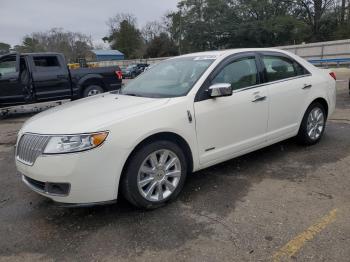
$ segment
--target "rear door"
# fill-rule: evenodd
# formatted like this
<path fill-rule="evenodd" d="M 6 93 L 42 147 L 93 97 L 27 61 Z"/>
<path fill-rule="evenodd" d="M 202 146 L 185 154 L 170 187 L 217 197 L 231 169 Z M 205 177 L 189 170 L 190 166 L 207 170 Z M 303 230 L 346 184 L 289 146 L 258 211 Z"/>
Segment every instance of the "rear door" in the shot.
<path fill-rule="evenodd" d="M 260 54 L 261 63 L 264 68 L 264 76 L 268 89 L 270 102 L 268 128 L 268 140 L 274 142 L 296 135 L 298 131 L 300 123 L 300 117 L 303 113 L 302 111 L 308 97 L 309 92 L 312 87 L 312 75 L 296 61 L 290 57 L 281 53 L 275 52 L 265 52 Z"/>
<path fill-rule="evenodd" d="M 51 55 L 35 55 L 31 56 L 32 72 L 33 80 L 35 88 L 36 97 L 38 101 L 71 98 L 71 86 L 68 68 L 62 56 L 53 54 Z"/>
<path fill-rule="evenodd" d="M 10 54 L 12 55 L 7 55 L 0 58 L 0 105 L 3 106 L 16 104 L 24 102 L 24 96 L 21 84 L 19 78 L 19 54 Z"/>

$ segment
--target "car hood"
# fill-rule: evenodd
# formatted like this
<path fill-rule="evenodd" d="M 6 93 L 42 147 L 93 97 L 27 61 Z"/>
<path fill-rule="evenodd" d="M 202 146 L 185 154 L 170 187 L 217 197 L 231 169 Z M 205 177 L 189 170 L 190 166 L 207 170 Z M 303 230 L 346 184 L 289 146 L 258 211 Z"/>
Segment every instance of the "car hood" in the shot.
<path fill-rule="evenodd" d="M 72 134 L 94 132 L 107 130 L 110 125 L 139 114 L 158 109 L 167 103 L 170 99 L 160 99 L 148 98 L 120 95 L 109 93 L 87 98 L 65 104 L 48 110 L 38 114 L 27 121 L 22 128 L 21 133 L 26 133 L 26 132 L 42 134 Z"/>

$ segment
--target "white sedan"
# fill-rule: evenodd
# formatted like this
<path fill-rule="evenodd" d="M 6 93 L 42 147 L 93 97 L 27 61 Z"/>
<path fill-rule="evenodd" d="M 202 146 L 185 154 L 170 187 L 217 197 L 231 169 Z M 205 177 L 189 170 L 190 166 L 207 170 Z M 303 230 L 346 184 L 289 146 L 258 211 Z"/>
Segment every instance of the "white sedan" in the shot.
<path fill-rule="evenodd" d="M 69 205 L 84 205 L 114 202 L 121 192 L 130 203 L 142 208 L 156 208 L 176 198 L 183 188 L 187 174 L 194 172 L 295 136 L 305 145 L 312 145 L 320 141 L 325 130 L 327 117 L 334 111 L 336 98 L 334 73 L 318 69 L 299 57 L 284 51 L 272 49 L 238 49 L 190 54 L 164 61 L 154 66 L 124 87 L 119 93 L 111 92 L 69 103 L 38 114 L 25 123 L 18 136 L 16 151 L 16 166 L 24 182 L 33 190 L 56 201 Z"/>

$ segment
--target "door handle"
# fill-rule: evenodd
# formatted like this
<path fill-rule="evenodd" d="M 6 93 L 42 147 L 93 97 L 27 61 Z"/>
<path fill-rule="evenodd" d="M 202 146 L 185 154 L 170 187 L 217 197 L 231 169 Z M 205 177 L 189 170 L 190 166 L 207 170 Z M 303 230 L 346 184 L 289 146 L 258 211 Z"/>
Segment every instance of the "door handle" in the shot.
<path fill-rule="evenodd" d="M 309 89 L 313 88 L 312 87 L 312 85 L 310 84 L 305 84 L 303 88 L 304 90 Z"/>
<path fill-rule="evenodd" d="M 261 102 L 266 100 L 268 98 L 265 96 L 257 96 L 256 95 L 255 100 L 251 101 L 255 103 L 257 102 Z"/>

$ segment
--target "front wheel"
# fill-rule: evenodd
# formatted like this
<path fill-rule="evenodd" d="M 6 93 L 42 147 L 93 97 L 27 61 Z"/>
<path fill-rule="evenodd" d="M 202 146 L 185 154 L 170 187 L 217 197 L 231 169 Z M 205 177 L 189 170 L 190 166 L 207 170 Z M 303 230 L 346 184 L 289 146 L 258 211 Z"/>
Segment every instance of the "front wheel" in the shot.
<path fill-rule="evenodd" d="M 305 145 L 313 145 L 319 142 L 324 134 L 326 123 L 326 113 L 324 108 L 322 104 L 315 102 L 310 105 L 305 114 L 303 118 L 299 132 L 297 137 L 300 142 Z"/>
<path fill-rule="evenodd" d="M 176 198 L 182 190 L 186 178 L 187 168 L 186 158 L 181 148 L 175 143 L 163 140 L 164 141 L 156 141 L 145 145 L 134 153 L 129 161 L 122 180 L 122 191 L 125 198 L 132 204 L 138 207 L 149 209 L 157 208 Z"/>

